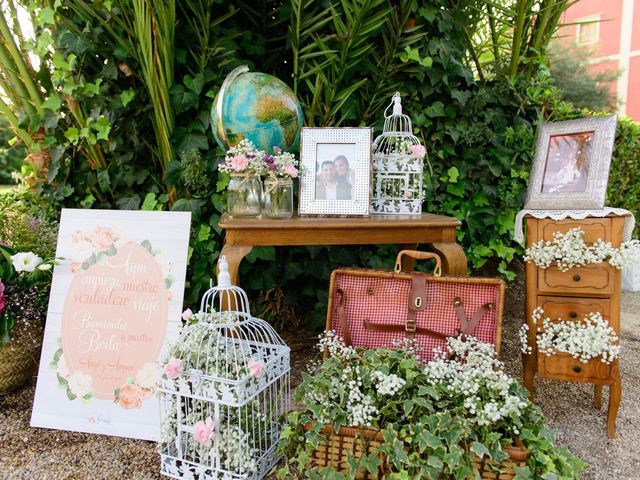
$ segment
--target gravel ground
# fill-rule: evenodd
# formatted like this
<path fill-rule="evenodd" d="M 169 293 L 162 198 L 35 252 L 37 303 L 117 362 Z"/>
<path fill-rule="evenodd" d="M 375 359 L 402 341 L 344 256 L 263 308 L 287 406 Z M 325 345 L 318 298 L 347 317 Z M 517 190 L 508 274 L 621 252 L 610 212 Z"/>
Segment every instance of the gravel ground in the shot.
<path fill-rule="evenodd" d="M 622 346 L 621 370 L 623 381 L 623 391 L 617 424 L 618 434 L 616 439 L 608 440 L 606 433 L 606 408 L 608 393 L 605 386 L 603 397 L 603 408 L 597 411 L 592 403 L 593 387 L 588 384 L 536 381 L 535 401 L 541 404 L 551 426 L 559 430 L 559 441 L 591 465 L 582 478 L 594 480 L 607 479 L 631 480 L 640 479 L 640 405 L 637 401 L 640 396 L 640 293 L 624 293 L 622 301 Z M 29 423 L 35 383 L 35 378 L 32 384 L 12 394 L 0 398 L 0 478 L 13 480 L 86 479 L 96 480 L 127 479 L 159 479 L 159 460 L 152 442 L 125 439 L 114 437 L 30 428 Z M 523 317 L 523 284 L 519 280 L 508 287 L 504 323 L 502 357 L 509 373 L 520 378 L 522 373 L 517 332 Z M 316 338 L 313 332 L 302 330 L 284 337 L 292 348 L 292 386 L 299 383 L 301 370 L 313 353 L 312 347 Z"/>

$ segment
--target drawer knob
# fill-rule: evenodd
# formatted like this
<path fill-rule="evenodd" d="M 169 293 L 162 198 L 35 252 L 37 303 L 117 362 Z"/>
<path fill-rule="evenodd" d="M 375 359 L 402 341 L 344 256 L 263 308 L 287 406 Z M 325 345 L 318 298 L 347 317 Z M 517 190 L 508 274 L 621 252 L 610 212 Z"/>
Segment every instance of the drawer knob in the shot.
<path fill-rule="evenodd" d="M 575 311 L 570 311 L 569 314 L 570 318 L 577 318 L 577 312 Z"/>
<path fill-rule="evenodd" d="M 573 280 L 577 282 L 581 280 L 581 276 L 577 274 L 576 274 L 573 277 L 572 276 Z"/>
<path fill-rule="evenodd" d="M 578 365 L 576 365 L 573 367 L 573 371 L 577 373 L 580 373 L 582 371 L 582 367 Z"/>

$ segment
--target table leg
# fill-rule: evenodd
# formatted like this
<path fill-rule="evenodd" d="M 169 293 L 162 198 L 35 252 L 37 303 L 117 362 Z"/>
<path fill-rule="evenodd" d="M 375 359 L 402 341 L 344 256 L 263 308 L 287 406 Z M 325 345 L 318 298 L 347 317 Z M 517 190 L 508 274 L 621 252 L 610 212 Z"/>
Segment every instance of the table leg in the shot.
<path fill-rule="evenodd" d="M 229 266 L 229 271 L 231 279 L 231 283 L 234 285 L 239 286 L 239 265 L 243 258 L 252 250 L 252 246 L 242 245 L 229 245 L 225 244 L 219 256 L 225 256 Z"/>
<path fill-rule="evenodd" d="M 531 398 L 534 392 L 534 379 L 536 371 L 536 358 L 534 354 L 522 354 L 523 360 L 523 381 L 524 385 L 529 392 Z"/>
<path fill-rule="evenodd" d="M 602 405 L 602 395 L 603 385 L 601 384 L 595 384 L 594 389 L 594 404 L 597 409 L 600 409 Z"/>
<path fill-rule="evenodd" d="M 432 246 L 433 250 L 441 256 L 443 267 L 443 274 L 463 275 L 467 275 L 467 260 L 463 249 L 456 243 L 433 243 Z"/>
<path fill-rule="evenodd" d="M 611 384 L 610 389 L 607 423 L 607 431 L 609 439 L 615 438 L 616 434 L 616 422 L 617 414 L 621 397 L 621 382 L 619 376 L 615 383 Z"/>

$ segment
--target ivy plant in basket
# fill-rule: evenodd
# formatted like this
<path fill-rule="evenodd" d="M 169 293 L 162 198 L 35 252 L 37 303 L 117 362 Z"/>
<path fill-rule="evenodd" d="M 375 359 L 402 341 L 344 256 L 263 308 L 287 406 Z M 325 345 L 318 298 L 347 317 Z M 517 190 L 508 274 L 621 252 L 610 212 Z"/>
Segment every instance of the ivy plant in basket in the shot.
<path fill-rule="evenodd" d="M 303 409 L 290 413 L 281 445 L 286 461 L 278 473 L 281 478 L 344 479 L 352 478 L 437 479 L 500 478 L 544 478 L 565 479 L 576 478 L 586 465 L 567 450 L 554 444 L 554 434 L 546 428 L 541 411 L 528 400 L 527 390 L 506 374 L 492 346 L 471 337 L 448 339 L 446 352 L 439 352 L 431 362 L 423 364 L 410 343 L 399 344 L 397 349 L 360 350 L 345 346 L 340 339 L 329 333 L 321 337 L 319 348 L 329 354 L 312 374 L 306 374 L 294 397 Z"/>

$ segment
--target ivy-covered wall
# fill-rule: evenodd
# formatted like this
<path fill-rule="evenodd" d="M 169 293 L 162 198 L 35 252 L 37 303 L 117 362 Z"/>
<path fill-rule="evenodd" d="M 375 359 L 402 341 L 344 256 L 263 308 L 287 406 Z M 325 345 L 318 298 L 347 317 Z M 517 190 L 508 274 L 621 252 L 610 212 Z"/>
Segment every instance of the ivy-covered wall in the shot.
<path fill-rule="evenodd" d="M 217 222 L 225 208 L 225 178 L 215 168 L 222 153 L 210 133 L 210 105 L 226 74 L 237 65 L 248 64 L 252 70 L 271 73 L 293 86 L 304 107 L 306 125 L 339 126 L 373 125 L 380 130 L 383 110 L 396 89 L 403 95 L 403 104 L 428 152 L 425 211 L 455 216 L 464 223 L 458 234 L 474 270 L 494 258 L 505 278 L 514 278 L 510 263 L 522 249 L 511 241 L 514 215 L 522 206 L 537 123 L 570 116 L 573 108 L 561 102 L 540 57 L 534 70 L 529 59 L 525 73 L 476 80 L 468 56 L 467 11 L 455 2 L 436 0 L 427 3 L 405 0 L 256 2 L 200 0 L 175 1 L 175 12 L 148 12 L 158 30 L 176 40 L 164 43 L 156 37 L 147 46 L 144 33 L 133 30 L 127 1 L 91 2 L 69 0 L 37 12 L 37 51 L 54 69 L 42 124 L 52 156 L 47 182 L 38 185 L 44 196 L 59 205 L 90 208 L 157 209 L 192 210 L 193 216 L 186 303 L 193 307 L 209 280 L 224 239 Z M 250 290 L 266 316 L 277 314 L 279 322 L 303 321 L 322 325 L 330 272 L 337 265 L 390 268 L 396 251 L 390 247 L 312 247 L 283 249 L 255 248 L 241 267 L 242 286 Z M 150 81 L 144 53 L 174 60 L 172 75 L 164 86 Z M 158 107 L 165 87 L 170 105 L 170 148 L 158 144 Z M 636 133 L 627 130 L 626 150 L 632 149 Z M 612 196 L 613 203 L 624 205 L 627 197 Z M 154 68 L 167 67 L 161 61 Z"/>

